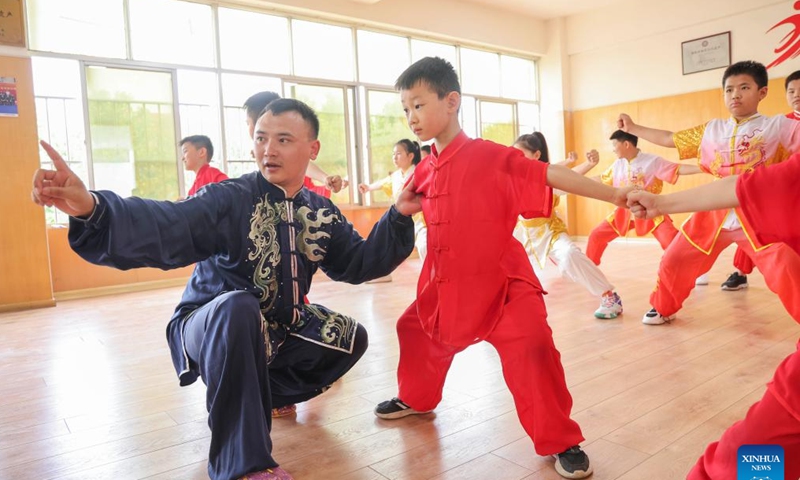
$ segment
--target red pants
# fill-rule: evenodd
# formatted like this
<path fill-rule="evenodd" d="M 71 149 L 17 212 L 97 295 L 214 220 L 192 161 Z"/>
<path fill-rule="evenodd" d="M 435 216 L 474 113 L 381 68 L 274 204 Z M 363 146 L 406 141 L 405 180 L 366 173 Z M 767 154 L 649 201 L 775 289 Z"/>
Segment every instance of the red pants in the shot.
<path fill-rule="evenodd" d="M 492 344 L 499 354 L 506 383 L 513 396 L 518 416 L 524 429 L 534 442 L 536 452 L 542 456 L 558 453 L 578 444 L 584 439 L 577 423 L 570 419 L 572 400 L 567 388 L 559 354 L 553 342 L 552 332 L 546 321 L 546 311 L 542 295 L 525 281 L 511 281 L 503 313 L 496 327 L 485 340 Z M 400 349 L 400 357 L 398 369 L 399 398 L 418 411 L 432 410 L 440 402 L 447 373 L 455 354 L 467 348 L 446 345 L 430 338 L 422 329 L 414 302 L 399 319 L 397 326 Z"/>
<path fill-rule="evenodd" d="M 737 479 L 737 451 L 740 446 L 746 444 L 778 444 L 784 448 L 784 479 L 800 479 L 800 394 L 800 352 L 795 352 L 786 358 L 779 366 L 763 398 L 751 407 L 743 420 L 736 423 L 724 432 L 720 440 L 709 445 L 688 476 L 689 480 Z"/>
<path fill-rule="evenodd" d="M 746 275 L 751 274 L 755 266 L 754 263 L 750 258 L 742 249 L 737 246 L 733 262 L 734 267 L 738 269 L 741 274 Z"/>
<path fill-rule="evenodd" d="M 603 220 L 590 234 L 586 249 L 586 256 L 593 261 L 596 265 L 600 265 L 600 261 L 603 254 L 609 243 L 614 239 L 620 236 L 608 221 Z M 678 232 L 674 226 L 671 219 L 665 218 L 663 222 L 656 227 L 652 232 L 653 235 L 661 245 L 662 249 L 666 249 Z M 634 231 L 634 223 L 631 219 L 630 226 L 630 231 Z"/>
<path fill-rule="evenodd" d="M 751 258 L 762 273 L 769 289 L 777 294 L 790 315 L 796 319 L 800 319 L 800 256 L 785 244 L 777 243 L 755 252 L 741 228 L 736 230 L 721 230 L 714 247 L 709 254 L 705 254 L 690 243 L 683 234 L 677 236 L 664 253 L 659 266 L 657 285 L 650 297 L 650 304 L 661 314 L 667 316 L 678 312 L 694 287 L 696 278 L 709 270 L 721 252 L 729 245 L 734 242 Z"/>

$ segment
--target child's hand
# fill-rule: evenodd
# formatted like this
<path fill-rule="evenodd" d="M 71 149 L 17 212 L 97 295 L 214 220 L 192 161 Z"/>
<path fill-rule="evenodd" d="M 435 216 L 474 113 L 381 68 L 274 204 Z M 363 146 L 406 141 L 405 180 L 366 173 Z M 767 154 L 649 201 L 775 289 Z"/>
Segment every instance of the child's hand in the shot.
<path fill-rule="evenodd" d="M 599 162 L 599 154 L 597 150 L 593 149 L 586 153 L 586 159 L 589 164 L 593 166 L 592 167 L 596 166 Z"/>
<path fill-rule="evenodd" d="M 422 211 L 421 202 L 420 203 L 421 195 L 416 192 L 413 177 L 406 185 L 405 187 L 398 197 L 395 205 L 398 212 L 403 215 L 410 216 Z"/>
<path fill-rule="evenodd" d="M 614 194 L 610 202 L 616 206 L 622 208 L 628 208 L 628 199 L 629 193 L 633 191 L 636 188 L 633 186 L 628 186 L 624 187 L 614 188 Z"/>
<path fill-rule="evenodd" d="M 63 212 L 74 217 L 88 216 L 93 212 L 95 205 L 95 199 L 85 186 L 82 181 L 70 168 L 58 152 L 53 149 L 47 142 L 41 141 L 41 145 L 53 162 L 55 170 L 38 169 L 35 173 L 33 179 L 33 188 L 30 196 L 35 204 L 42 206 L 54 206 Z"/>
<path fill-rule="evenodd" d="M 325 185 L 326 188 L 334 193 L 338 193 L 343 187 L 344 189 L 343 183 L 343 179 L 338 175 L 331 175 L 326 178 Z"/>
<path fill-rule="evenodd" d="M 562 164 L 562 165 L 566 166 L 570 166 L 574 164 L 577 160 L 578 156 L 577 156 L 576 152 L 573 151 L 568 153 L 567 157 Z"/>
<path fill-rule="evenodd" d="M 369 193 L 369 186 L 366 184 L 362 183 L 358 185 L 358 189 L 361 194 L 366 194 L 368 191 Z"/>
<path fill-rule="evenodd" d="M 618 117 L 617 125 L 618 129 L 625 132 L 629 132 L 631 128 L 636 125 L 628 114 L 622 113 Z"/>
<path fill-rule="evenodd" d="M 659 204 L 662 197 L 642 190 L 637 189 L 629 192 L 627 196 L 627 204 L 632 213 L 635 217 L 644 219 L 645 218 L 651 219 L 660 215 L 662 215 L 659 208 Z"/>

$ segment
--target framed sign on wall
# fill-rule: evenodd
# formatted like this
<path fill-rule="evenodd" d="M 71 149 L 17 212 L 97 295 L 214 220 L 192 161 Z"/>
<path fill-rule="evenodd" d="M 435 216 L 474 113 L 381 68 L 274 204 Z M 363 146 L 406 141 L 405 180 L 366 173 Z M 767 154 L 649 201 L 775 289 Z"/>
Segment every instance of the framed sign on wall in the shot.
<path fill-rule="evenodd" d="M 22 0 L 0 0 L 0 45 L 26 47 L 23 13 L 22 4 Z"/>
<path fill-rule="evenodd" d="M 731 63 L 731 38 L 730 31 L 721 33 L 692 40 L 682 42 L 682 56 L 683 74 L 685 75 L 714 69 L 728 67 Z"/>

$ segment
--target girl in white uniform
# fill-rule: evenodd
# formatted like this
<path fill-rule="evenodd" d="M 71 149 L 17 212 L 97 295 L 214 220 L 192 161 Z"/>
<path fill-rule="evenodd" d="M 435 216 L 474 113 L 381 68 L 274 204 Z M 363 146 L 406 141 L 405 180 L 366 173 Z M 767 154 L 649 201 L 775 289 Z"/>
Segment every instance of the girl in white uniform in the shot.
<path fill-rule="evenodd" d="M 557 266 L 563 276 L 585 287 L 591 294 L 601 297 L 600 307 L 595 311 L 595 318 L 612 319 L 622 314 L 623 309 L 621 299 L 600 269 L 575 245 L 567 234 L 566 225 L 558 215 L 555 208 L 564 193 L 555 189 L 553 199 L 554 203 L 552 212 L 549 218 L 524 219 L 520 217 L 514 232 L 515 237 L 524 245 L 529 256 L 533 257 L 533 266 L 538 272 L 543 269 L 548 258 Z M 527 158 L 549 163 L 549 155 L 545 137 L 539 132 L 520 136 L 513 146 L 522 151 Z M 573 168 L 577 172 L 584 175 L 599 162 L 599 154 L 593 150 L 587 154 L 587 161 Z"/>
<path fill-rule="evenodd" d="M 369 184 L 361 184 L 357 187 L 362 194 L 372 191 L 381 189 L 395 201 L 402 191 L 405 184 L 413 173 L 415 166 L 422 160 L 420 145 L 416 142 L 406 139 L 402 139 L 393 146 L 393 162 L 398 169 L 388 176 Z M 415 246 L 422 262 L 424 261 L 427 251 L 427 228 L 421 212 L 413 216 L 415 227 Z"/>

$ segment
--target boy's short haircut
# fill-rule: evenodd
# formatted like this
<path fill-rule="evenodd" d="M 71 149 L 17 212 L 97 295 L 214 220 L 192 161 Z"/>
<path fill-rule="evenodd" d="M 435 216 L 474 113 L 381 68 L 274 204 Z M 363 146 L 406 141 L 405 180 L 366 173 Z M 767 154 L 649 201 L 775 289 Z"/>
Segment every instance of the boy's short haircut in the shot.
<path fill-rule="evenodd" d="M 788 86 L 790 82 L 797 80 L 800 80 L 800 70 L 798 70 L 793 72 L 788 76 L 786 77 L 785 84 L 785 90 L 788 90 Z"/>
<path fill-rule="evenodd" d="M 456 71 L 449 62 L 439 57 L 425 57 L 412 64 L 399 76 L 395 84 L 395 89 L 400 90 L 408 90 L 423 82 L 428 85 L 431 90 L 437 93 L 438 98 L 442 99 L 451 92 L 455 91 L 461 93 L 460 85 Z"/>
<path fill-rule="evenodd" d="M 632 134 L 625 132 L 621 130 L 616 130 L 618 131 L 613 132 L 609 139 L 610 140 L 616 140 L 620 142 L 629 141 L 635 148 L 638 143 L 638 137 Z"/>
<path fill-rule="evenodd" d="M 286 112 L 296 111 L 306 122 L 312 130 L 312 137 L 315 141 L 318 137 L 319 131 L 319 120 L 314 110 L 306 104 L 299 100 L 288 98 L 280 98 L 269 103 L 258 116 L 259 117 L 269 112 L 276 116 Z"/>
<path fill-rule="evenodd" d="M 730 65 L 725 71 L 722 78 L 722 86 L 725 87 L 725 82 L 729 77 L 737 75 L 749 75 L 754 81 L 759 89 L 768 86 L 768 74 L 764 65 L 758 62 L 752 61 L 742 61 Z"/>
<path fill-rule="evenodd" d="M 179 142 L 179 146 L 183 146 L 184 144 L 189 143 L 193 145 L 196 149 L 204 148 L 206 149 L 207 157 L 206 161 L 211 162 L 214 152 L 214 148 L 212 143 L 209 137 L 204 135 L 192 135 L 184 138 Z"/>
<path fill-rule="evenodd" d="M 273 101 L 282 97 L 278 94 L 270 91 L 263 91 L 250 96 L 244 103 L 243 107 L 246 109 L 246 113 L 249 119 L 255 124 L 258 118 L 267 105 Z"/>

